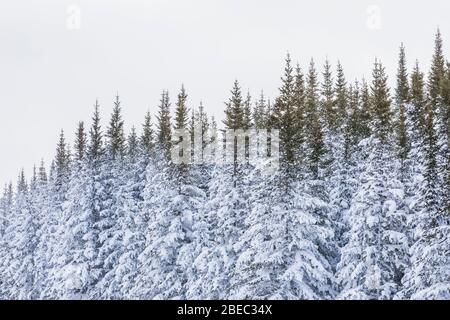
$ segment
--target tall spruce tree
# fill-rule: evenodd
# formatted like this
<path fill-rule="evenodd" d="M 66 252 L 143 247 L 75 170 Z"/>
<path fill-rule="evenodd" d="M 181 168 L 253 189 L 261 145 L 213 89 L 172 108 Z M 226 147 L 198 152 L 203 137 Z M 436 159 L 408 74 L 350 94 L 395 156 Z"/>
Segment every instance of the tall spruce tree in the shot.
<path fill-rule="evenodd" d="M 125 152 L 124 122 L 122 118 L 121 104 L 118 93 L 114 102 L 114 106 L 107 131 L 108 142 L 107 146 L 108 154 L 113 160 L 120 159 L 124 156 Z"/>
<path fill-rule="evenodd" d="M 161 96 L 157 119 L 158 122 L 157 125 L 158 132 L 157 133 L 159 147 L 165 152 L 168 159 L 171 147 L 171 127 L 170 104 L 169 95 L 168 91 L 164 90 Z"/>
<path fill-rule="evenodd" d="M 78 124 L 75 140 L 75 161 L 79 161 L 83 160 L 86 154 L 87 142 L 87 136 L 84 127 L 84 122 L 80 121 Z"/>
<path fill-rule="evenodd" d="M 345 77 L 343 68 L 340 62 L 338 62 L 337 67 L 336 84 L 335 89 L 336 95 L 335 99 L 337 124 L 341 130 L 347 118 L 347 111 L 346 109 L 348 105 L 348 100 L 347 83 Z"/>
<path fill-rule="evenodd" d="M 438 100 L 441 90 L 441 82 L 445 76 L 445 58 L 443 52 L 443 42 L 440 31 L 438 28 L 435 38 L 435 42 L 434 53 L 432 59 L 432 63 L 430 72 L 428 78 L 428 90 L 429 100 L 436 110 L 438 104 Z"/>
<path fill-rule="evenodd" d="M 408 76 L 406 64 L 405 49 L 404 45 L 401 43 L 398 63 L 397 76 L 397 84 L 395 92 L 396 110 L 397 111 L 396 118 L 397 142 L 398 154 L 402 164 L 402 174 L 405 175 L 406 166 L 405 161 L 406 163 L 411 147 L 408 126 L 408 115 L 407 111 L 409 107 L 408 103 L 410 99 L 409 90 Z"/>
<path fill-rule="evenodd" d="M 189 110 L 186 104 L 187 96 L 184 86 L 183 84 L 180 91 L 178 95 L 177 100 L 175 112 L 175 129 L 187 129 Z"/>
<path fill-rule="evenodd" d="M 426 98 L 425 87 L 424 74 L 420 70 L 418 61 L 416 61 L 414 68 L 411 74 L 410 97 L 412 107 L 410 111 L 410 118 L 412 122 L 413 129 L 414 135 L 414 141 L 418 141 L 423 132 L 425 125 L 425 118 Z"/>
<path fill-rule="evenodd" d="M 150 111 L 148 111 L 145 116 L 145 119 L 143 124 L 142 125 L 142 134 L 140 138 L 140 142 L 143 149 L 147 154 L 150 154 L 150 151 L 153 149 L 154 145 L 154 132 L 151 117 Z"/>
<path fill-rule="evenodd" d="M 336 117 L 334 105 L 334 84 L 332 76 L 331 66 L 327 58 L 325 62 L 323 74 L 323 81 L 321 85 L 322 103 L 322 108 L 325 115 L 326 124 L 328 129 L 334 131 L 336 123 Z"/>
<path fill-rule="evenodd" d="M 88 152 L 89 160 L 94 161 L 99 160 L 102 156 L 104 151 L 103 146 L 103 134 L 101 128 L 99 108 L 98 99 L 94 106 L 94 113 L 92 119 L 92 125 L 90 129 L 89 136 L 89 141 Z"/>
<path fill-rule="evenodd" d="M 235 130 L 239 129 L 243 129 L 244 121 L 244 105 L 240 86 L 238 81 L 235 79 L 233 87 L 231 91 L 231 96 L 229 100 L 226 104 L 225 115 L 225 119 L 223 122 L 226 128 L 229 129 Z"/>
<path fill-rule="evenodd" d="M 290 166 L 295 163 L 296 145 L 295 134 L 296 136 L 296 116 L 294 102 L 294 97 L 295 81 L 294 70 L 291 61 L 290 55 L 288 54 L 285 60 L 284 76 L 281 78 L 282 84 L 279 90 L 280 92 L 275 102 L 272 118 L 274 122 L 274 128 L 279 129 L 281 162 L 283 167 Z M 295 174 L 293 170 L 285 168 L 287 173 L 291 173 Z"/>
<path fill-rule="evenodd" d="M 324 135 L 319 110 L 319 100 L 318 87 L 317 74 L 313 60 L 311 60 L 307 79 L 306 94 L 306 118 L 308 119 L 308 123 L 306 127 L 308 143 L 307 152 L 309 168 L 313 178 L 317 178 L 320 173 L 320 169 L 323 168 L 325 161 L 325 156 L 327 152 L 324 140 Z"/>
<path fill-rule="evenodd" d="M 392 128 L 392 120 L 391 103 L 388 85 L 387 84 L 387 78 L 384 67 L 377 59 L 374 65 L 373 74 L 372 72 L 373 78 L 371 88 L 371 106 L 373 118 L 372 127 L 378 138 L 382 143 L 386 143 L 388 141 Z"/>

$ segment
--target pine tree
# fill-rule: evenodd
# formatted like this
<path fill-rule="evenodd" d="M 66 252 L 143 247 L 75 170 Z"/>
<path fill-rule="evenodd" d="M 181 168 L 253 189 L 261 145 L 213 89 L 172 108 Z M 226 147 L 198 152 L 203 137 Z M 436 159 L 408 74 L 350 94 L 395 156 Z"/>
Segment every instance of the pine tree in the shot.
<path fill-rule="evenodd" d="M 412 123 L 414 127 L 414 141 L 418 141 L 425 127 L 425 112 L 426 102 L 425 89 L 424 74 L 420 71 L 418 61 L 416 61 L 415 66 L 411 75 L 410 95 L 411 103 L 412 107 L 410 111 L 410 116 Z"/>
<path fill-rule="evenodd" d="M 322 99 L 322 108 L 325 115 L 326 121 L 327 126 L 329 130 L 335 130 L 336 122 L 336 117 L 334 105 L 334 90 L 333 85 L 334 87 L 331 68 L 330 62 L 329 64 L 328 58 L 325 62 L 323 74 L 323 80 L 321 93 L 323 98 Z"/>
<path fill-rule="evenodd" d="M 295 162 L 295 155 L 297 151 L 296 140 L 296 130 L 297 122 L 294 101 L 295 77 L 293 68 L 291 64 L 291 59 L 289 53 L 285 60 L 284 76 L 281 78 L 282 84 L 279 90 L 280 93 L 275 102 L 273 110 L 272 119 L 274 128 L 279 129 L 281 163 L 284 168 L 286 176 L 287 175 L 295 174 L 291 167 Z"/>
<path fill-rule="evenodd" d="M 342 66 L 339 61 L 337 67 L 336 85 L 335 89 L 336 95 L 336 101 L 335 99 L 337 118 L 337 125 L 341 125 L 346 121 L 347 115 L 348 97 L 347 88 L 347 84 Z"/>
<path fill-rule="evenodd" d="M 139 150 L 137 133 L 136 132 L 136 128 L 133 126 L 132 126 L 130 134 L 128 135 L 127 142 L 127 156 L 129 159 L 133 159 L 137 157 Z"/>
<path fill-rule="evenodd" d="M 153 149 L 154 145 L 154 132 L 152 126 L 151 116 L 150 112 L 147 112 L 145 118 L 144 124 L 142 125 L 143 129 L 143 131 L 141 137 L 140 142 L 143 148 L 147 154 L 150 154 L 150 151 Z"/>
<path fill-rule="evenodd" d="M 378 138 L 383 143 L 387 142 L 392 129 L 392 120 L 391 103 L 387 81 L 387 77 L 385 74 L 385 69 L 377 59 L 374 64 L 373 77 L 371 89 L 371 98 L 370 98 L 373 115 L 372 127 Z"/>
<path fill-rule="evenodd" d="M 397 76 L 397 85 L 395 93 L 396 106 L 397 114 L 396 119 L 397 123 L 396 127 L 397 131 L 397 142 L 398 154 L 402 164 L 402 174 L 404 175 L 407 169 L 405 163 L 409 155 L 410 149 L 410 138 L 408 135 L 408 124 L 407 111 L 409 100 L 409 90 L 408 77 L 406 65 L 405 49 L 403 43 L 400 48 Z"/>
<path fill-rule="evenodd" d="M 171 146 L 171 125 L 170 108 L 170 104 L 168 91 L 163 91 L 161 97 L 157 119 L 158 123 L 157 125 L 158 131 L 158 140 L 159 146 L 165 153 L 168 159 Z"/>
<path fill-rule="evenodd" d="M 260 96 L 253 109 L 252 115 L 253 123 L 254 123 L 256 128 L 259 129 L 265 129 L 267 124 L 266 113 L 266 100 L 263 92 L 261 90 L 261 92 Z"/>
<path fill-rule="evenodd" d="M 24 172 L 22 169 L 17 184 L 17 191 L 14 204 L 14 209 L 15 220 L 12 227 L 13 229 L 13 244 L 11 248 L 12 261 L 7 272 L 12 278 L 13 286 L 11 289 L 11 298 L 16 299 L 36 299 L 38 294 L 35 287 L 36 279 L 35 257 L 34 255 L 38 241 L 37 236 L 38 225 L 35 213 L 32 207 L 30 190 L 26 181 Z"/>
<path fill-rule="evenodd" d="M 317 178 L 320 174 L 319 170 L 324 167 L 324 158 L 327 152 L 324 140 L 324 136 L 319 111 L 319 104 L 317 76 L 313 60 L 311 60 L 307 79 L 306 96 L 306 117 L 308 120 L 308 124 L 306 128 L 308 140 L 308 153 L 307 151 L 309 167 L 313 178 Z"/>
<path fill-rule="evenodd" d="M 438 104 L 438 100 L 440 93 L 441 89 L 441 82 L 445 75 L 445 60 L 443 52 L 443 43 L 440 30 L 438 28 L 435 38 L 435 45 L 434 52 L 432 60 L 432 64 L 428 79 L 428 90 L 429 100 L 436 110 Z"/>
<path fill-rule="evenodd" d="M 440 209 L 438 184 L 439 184 L 437 155 L 439 150 L 438 143 L 438 138 L 436 134 L 433 105 L 430 103 L 427 107 L 425 120 L 424 137 L 424 145 L 425 169 L 423 182 L 419 191 L 420 196 L 414 234 L 415 241 L 410 250 L 411 260 L 410 268 L 407 271 L 403 281 L 403 289 L 398 296 L 401 298 L 424 299 L 448 299 L 450 296 L 450 288 L 448 284 L 450 256 L 447 251 L 450 241 L 450 229 L 447 217 L 441 214 Z"/>
<path fill-rule="evenodd" d="M 68 148 L 66 144 L 63 130 L 61 130 L 60 137 L 56 150 L 56 154 L 55 161 L 56 169 L 57 185 L 62 188 L 62 185 L 67 182 L 69 166 L 69 157 Z"/>
<path fill-rule="evenodd" d="M 225 119 L 223 122 L 226 128 L 229 129 L 235 130 L 239 129 L 243 129 L 244 119 L 244 109 L 242 96 L 240 87 L 239 83 L 236 79 L 233 86 L 231 93 L 231 97 L 226 104 L 225 115 Z"/>
<path fill-rule="evenodd" d="M 243 130 L 247 130 L 251 128 L 253 126 L 252 122 L 251 103 L 251 97 L 250 92 L 247 92 L 247 94 L 246 98 L 244 102 L 243 113 Z"/>
<path fill-rule="evenodd" d="M 356 80 L 354 84 L 350 86 L 348 94 L 349 98 L 349 102 L 347 107 L 348 111 L 348 115 L 346 123 L 344 127 L 344 161 L 347 162 L 351 161 L 353 153 L 361 137 L 359 131 L 361 124 L 361 114 L 360 103 L 361 101 L 359 84 Z"/>
<path fill-rule="evenodd" d="M 441 206 L 442 212 L 446 217 L 450 219 L 450 63 L 447 62 L 446 73 L 445 77 L 441 83 L 441 97 L 440 102 L 443 110 L 440 124 L 442 135 L 440 145 L 441 165 L 443 190 Z"/>
<path fill-rule="evenodd" d="M 90 138 L 88 149 L 88 153 L 89 159 L 94 161 L 99 159 L 103 154 L 103 143 L 102 138 L 103 140 L 100 121 L 99 105 L 97 100 L 94 107 L 94 114 L 92 120 L 93 122 L 89 132 Z"/>
<path fill-rule="evenodd" d="M 364 139 L 369 137 L 371 133 L 371 129 L 370 122 L 372 118 L 372 110 L 371 106 L 370 97 L 369 87 L 364 78 L 361 85 L 360 93 L 361 105 L 358 118 L 359 118 L 358 135 L 360 140 Z"/>
<path fill-rule="evenodd" d="M 121 109 L 119 97 L 117 94 L 114 102 L 114 106 L 110 121 L 109 126 L 107 130 L 108 143 L 107 147 L 109 155 L 113 160 L 123 158 L 125 151 L 124 121 L 122 119 Z"/>
<path fill-rule="evenodd" d="M 306 92 L 305 85 L 304 76 L 302 72 L 298 63 L 297 62 L 295 77 L 295 83 L 294 87 L 293 100 L 295 111 L 296 130 L 295 137 L 296 142 L 295 144 L 299 149 L 297 153 L 296 158 L 301 161 L 301 157 L 303 152 L 302 149 L 305 139 L 305 106 Z M 270 110 L 269 106 L 267 109 Z"/>
<path fill-rule="evenodd" d="M 405 48 L 402 42 L 400 48 L 397 73 L 397 84 L 395 92 L 396 94 L 396 102 L 397 106 L 403 105 L 409 102 L 410 95 L 409 90 L 408 76 L 406 64 Z"/>
<path fill-rule="evenodd" d="M 177 104 L 176 102 L 175 119 L 175 129 L 182 129 L 187 128 L 188 117 L 189 111 L 186 105 L 187 95 L 185 91 L 184 86 L 182 85 L 180 93 L 178 95 Z"/>
<path fill-rule="evenodd" d="M 84 126 L 84 122 L 80 121 L 78 124 L 75 141 L 75 161 L 79 161 L 83 160 L 86 153 L 87 143 L 87 136 L 85 132 Z"/>

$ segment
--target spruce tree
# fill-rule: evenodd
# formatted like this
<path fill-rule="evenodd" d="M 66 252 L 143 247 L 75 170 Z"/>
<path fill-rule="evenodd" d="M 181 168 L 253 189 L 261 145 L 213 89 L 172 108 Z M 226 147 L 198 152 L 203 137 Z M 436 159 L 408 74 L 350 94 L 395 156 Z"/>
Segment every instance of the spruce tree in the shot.
<path fill-rule="evenodd" d="M 94 161 L 99 160 L 103 154 L 104 151 L 103 146 L 103 136 L 101 128 L 99 108 L 98 99 L 94 106 L 94 113 L 92 119 L 92 125 L 89 134 L 90 138 L 89 142 L 88 151 L 89 160 Z"/>
<path fill-rule="evenodd" d="M 305 106 L 306 92 L 305 85 L 304 76 L 298 63 L 297 64 L 295 74 L 295 83 L 294 87 L 293 100 L 295 112 L 296 130 L 295 138 L 296 140 L 295 145 L 301 149 L 297 153 L 296 157 L 299 159 L 302 153 L 302 147 L 304 143 L 305 139 Z"/>
<path fill-rule="evenodd" d="M 336 107 L 336 111 L 337 125 L 342 128 L 343 123 L 345 123 L 347 116 L 348 97 L 347 88 L 347 84 L 344 73 L 343 68 L 340 62 L 338 62 L 337 69 L 336 81 L 336 85 L 335 89 L 336 95 L 335 101 Z"/>
<path fill-rule="evenodd" d="M 108 154 L 113 160 L 120 159 L 124 156 L 125 150 L 124 122 L 122 118 L 120 101 L 117 93 L 115 102 L 113 110 L 107 131 L 108 142 L 107 146 Z"/>
<path fill-rule="evenodd" d="M 253 126 L 252 119 L 252 114 L 251 109 L 252 99 L 249 91 L 247 94 L 246 98 L 244 102 L 243 122 L 243 130 L 247 130 L 251 128 Z"/>
<path fill-rule="evenodd" d="M 85 132 L 84 125 L 84 121 L 83 123 L 82 121 L 78 123 L 78 127 L 76 132 L 75 143 L 75 161 L 79 161 L 83 160 L 86 153 L 87 143 L 87 136 Z"/>
<path fill-rule="evenodd" d="M 257 100 L 253 109 L 252 115 L 252 119 L 254 124 L 257 129 L 265 129 L 266 127 L 267 122 L 266 115 L 266 100 L 263 92 L 262 90 L 259 99 Z"/>
<path fill-rule="evenodd" d="M 434 53 L 432 59 L 432 63 L 430 72 L 428 78 L 428 90 L 429 100 L 436 110 L 438 104 L 438 100 L 440 93 L 441 89 L 441 82 L 445 75 L 445 58 L 443 52 L 443 43 L 440 30 L 438 28 L 435 38 L 435 42 Z"/>
<path fill-rule="evenodd" d="M 42 184 L 46 184 L 48 180 L 46 171 L 45 164 L 43 159 L 41 159 L 38 175 L 39 181 Z"/>
<path fill-rule="evenodd" d="M 359 110 L 359 117 L 358 136 L 360 140 L 370 137 L 371 131 L 370 122 L 372 118 L 372 112 L 370 98 L 370 92 L 369 87 L 365 79 L 363 79 L 360 90 L 360 94 L 361 106 Z"/>
<path fill-rule="evenodd" d="M 274 128 L 279 129 L 281 165 L 285 168 L 287 174 L 295 174 L 292 169 L 287 169 L 294 164 L 296 159 L 295 155 L 297 150 L 296 141 L 296 135 L 297 115 L 295 111 L 294 101 L 295 79 L 294 70 L 291 63 L 290 55 L 288 54 L 285 60 L 284 76 L 281 78 L 282 84 L 279 90 L 280 92 L 275 102 L 272 117 Z"/>
<path fill-rule="evenodd" d="M 136 130 L 134 126 L 131 129 L 129 136 L 128 134 L 127 143 L 127 155 L 129 159 L 135 159 L 138 154 L 139 150 L 138 144 L 138 140 Z"/>
<path fill-rule="evenodd" d="M 425 114 L 426 102 L 425 87 L 424 74 L 420 70 L 418 61 L 416 61 L 412 74 L 411 72 L 410 98 L 412 107 L 410 111 L 410 117 L 412 122 L 414 135 L 414 140 L 417 141 L 420 137 L 425 127 Z"/>
<path fill-rule="evenodd" d="M 59 141 L 57 145 L 56 152 L 55 162 L 56 168 L 56 179 L 57 179 L 56 183 L 60 189 L 65 182 L 66 184 L 68 178 L 69 164 L 69 159 L 68 148 L 66 144 L 63 130 L 61 130 Z"/>
<path fill-rule="evenodd" d="M 225 119 L 223 122 L 226 128 L 229 129 L 235 130 L 239 129 L 243 129 L 244 121 L 244 105 L 242 97 L 241 89 L 238 81 L 236 79 L 233 86 L 231 93 L 231 97 L 226 104 L 225 115 Z"/>
<path fill-rule="evenodd" d="M 402 42 L 400 48 L 397 73 L 397 84 L 395 92 L 396 94 L 396 102 L 397 106 L 404 105 L 408 103 L 410 98 L 409 89 L 408 76 L 406 64 L 405 48 Z"/>
<path fill-rule="evenodd" d="M 322 108 L 325 115 L 325 118 L 328 129 L 334 131 L 336 123 L 336 117 L 334 105 L 334 85 L 332 75 L 331 66 L 327 58 L 325 62 L 323 74 L 323 82 L 321 86 L 322 88 L 321 92 L 322 96 Z"/>
<path fill-rule="evenodd" d="M 153 149 L 154 143 L 154 132 L 152 127 L 152 123 L 151 116 L 150 112 L 148 111 L 145 116 L 145 118 L 144 122 L 142 126 L 142 134 L 140 140 L 141 145 L 144 151 L 149 155 L 151 150 Z"/>
<path fill-rule="evenodd" d="M 164 151 L 167 158 L 169 157 L 170 150 L 171 146 L 171 126 L 170 105 L 169 96 L 168 91 L 164 90 L 161 96 L 157 119 L 158 123 L 157 124 L 158 133 L 157 131 L 159 147 Z"/>
<path fill-rule="evenodd" d="M 371 97 L 370 99 L 373 118 L 372 127 L 378 138 L 382 143 L 386 143 L 388 141 L 392 128 L 392 120 L 391 103 L 388 85 L 387 84 L 387 77 L 385 73 L 385 69 L 377 59 L 374 64 L 373 77 L 371 88 Z"/>
<path fill-rule="evenodd" d="M 180 92 L 178 95 L 177 100 L 175 114 L 175 129 L 187 129 L 187 126 L 189 110 L 187 106 L 186 105 L 187 95 L 184 86 L 182 85 Z"/>
<path fill-rule="evenodd" d="M 396 118 L 397 142 L 398 154 L 402 164 L 402 174 L 405 174 L 406 166 L 405 161 L 406 163 L 410 150 L 410 138 L 408 135 L 408 117 L 407 111 L 409 100 L 409 87 L 405 53 L 405 49 L 403 44 L 401 44 L 400 49 L 397 73 L 397 84 L 395 92 L 396 109 L 397 113 Z"/>
<path fill-rule="evenodd" d="M 320 169 L 324 167 L 324 158 L 327 152 L 324 140 L 324 136 L 320 117 L 317 75 L 315 68 L 314 61 L 311 60 L 307 79 L 306 94 L 306 119 L 308 119 L 308 123 L 306 127 L 307 132 L 308 144 L 307 154 L 309 167 L 313 178 L 318 178 Z"/>

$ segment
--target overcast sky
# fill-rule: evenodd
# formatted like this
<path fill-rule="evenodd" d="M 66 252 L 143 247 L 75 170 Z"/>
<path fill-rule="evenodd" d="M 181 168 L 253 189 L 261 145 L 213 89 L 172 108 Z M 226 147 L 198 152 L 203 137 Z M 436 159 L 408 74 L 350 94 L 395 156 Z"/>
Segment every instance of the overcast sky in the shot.
<path fill-rule="evenodd" d="M 94 101 L 98 97 L 105 124 L 111 110 L 114 96 L 117 90 L 121 97 L 127 130 L 133 124 L 140 125 L 147 110 L 155 112 L 161 91 L 168 88 L 173 102 L 182 82 L 189 93 L 189 106 L 197 106 L 202 99 L 208 111 L 220 117 L 235 77 L 241 82 L 243 89 L 257 95 L 262 88 L 270 98 L 276 95 L 286 51 L 305 68 L 312 56 L 320 66 L 326 57 L 334 64 L 339 58 L 349 80 L 364 75 L 369 78 L 374 57 L 379 57 L 386 65 L 390 78 L 394 80 L 399 43 L 405 42 L 409 65 L 417 58 L 427 70 L 432 52 L 434 34 L 438 25 L 443 33 L 446 52 L 450 41 L 450 4 L 449 0 L 409 1 L 364 1 L 226 0 L 138 0 L 108 1 L 21 0 L 17 1 L 1 1 L 0 6 L 0 184 L 15 179 L 22 166 L 29 175 L 33 165 L 43 158 L 48 164 L 53 157 L 59 131 L 63 127 L 72 142 L 76 124 L 80 120 L 90 121 Z"/>

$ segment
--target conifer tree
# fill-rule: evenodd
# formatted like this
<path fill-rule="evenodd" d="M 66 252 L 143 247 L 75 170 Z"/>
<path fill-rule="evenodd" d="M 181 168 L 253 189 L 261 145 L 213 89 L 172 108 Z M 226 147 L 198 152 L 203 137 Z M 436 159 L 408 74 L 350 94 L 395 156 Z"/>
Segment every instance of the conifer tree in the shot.
<path fill-rule="evenodd" d="M 280 153 L 282 166 L 285 167 L 286 173 L 296 174 L 291 170 L 286 168 L 295 163 L 296 145 L 296 138 L 295 140 L 297 122 L 294 101 L 295 77 L 293 68 L 291 64 L 291 59 L 289 53 L 285 60 L 284 76 L 281 78 L 282 84 L 279 90 L 280 93 L 275 102 L 273 110 L 272 119 L 274 128 L 281 130 L 279 134 L 280 140 Z"/>
<path fill-rule="evenodd" d="M 432 59 L 432 63 L 431 68 L 428 79 L 428 89 L 429 99 L 431 104 L 436 110 L 438 103 L 438 99 L 440 94 L 441 82 L 445 75 L 445 58 L 443 52 L 443 43 L 440 30 L 438 28 L 435 38 L 435 42 L 434 53 Z"/>
<path fill-rule="evenodd" d="M 327 126 L 329 130 L 335 130 L 336 121 L 336 117 L 334 105 L 335 104 L 334 99 L 334 85 L 332 75 L 331 66 L 327 58 L 325 62 L 323 74 L 323 82 L 321 86 L 322 88 L 321 92 L 322 96 L 322 108 L 324 113 Z"/>
<path fill-rule="evenodd" d="M 308 161 L 311 172 L 313 178 L 317 178 L 320 172 L 318 171 L 324 166 L 324 158 L 327 152 L 324 140 L 324 136 L 319 111 L 319 104 L 317 74 L 315 68 L 314 61 L 311 60 L 307 79 L 306 94 L 306 117 L 308 120 L 307 130 L 308 146 Z"/>
<path fill-rule="evenodd" d="M 405 169 L 407 159 L 410 151 L 410 138 L 408 134 L 409 131 L 408 126 L 407 110 L 409 101 L 409 90 L 408 77 L 406 65 L 405 49 L 403 44 L 401 44 L 397 72 L 397 84 L 395 92 L 396 108 L 397 112 L 396 119 L 397 123 L 396 127 L 397 133 L 397 142 L 398 154 L 402 164 L 402 173 L 404 176 L 406 168 Z"/>
<path fill-rule="evenodd" d="M 448 283 L 450 256 L 447 251 L 450 241 L 450 229 L 447 216 L 443 215 L 440 206 L 439 195 L 439 189 L 438 164 L 437 157 L 439 149 L 438 140 L 435 129 L 435 125 L 433 105 L 429 103 L 426 110 L 424 133 L 424 155 L 425 167 L 424 178 L 419 190 L 420 196 L 414 232 L 414 243 L 410 248 L 411 262 L 410 267 L 407 271 L 403 280 L 403 289 L 399 294 L 399 298 L 426 299 L 447 299 L 450 295 L 450 290 Z"/>
<path fill-rule="evenodd" d="M 441 159 L 442 182 L 444 186 L 442 194 L 442 200 L 441 204 L 442 212 L 449 220 L 450 218 L 450 63 L 447 61 L 446 73 L 445 77 L 441 82 L 441 97 L 440 101 L 442 108 L 442 117 L 440 122 L 441 130 L 439 130 L 443 133 L 443 137 L 441 139 L 441 152 L 440 152 L 442 160 Z"/>
<path fill-rule="evenodd" d="M 158 139 L 159 147 L 163 149 L 168 158 L 171 146 L 171 127 L 170 104 L 168 91 L 163 91 L 160 102 L 157 119 Z"/>
<path fill-rule="evenodd" d="M 400 48 L 397 73 L 397 84 L 395 92 L 396 94 L 396 102 L 397 106 L 403 105 L 409 102 L 410 95 L 409 93 L 409 89 L 408 76 L 406 64 L 405 48 L 402 42 Z"/>
<path fill-rule="evenodd" d="M 83 160 L 86 153 L 87 141 L 87 136 L 85 132 L 84 126 L 84 122 L 80 121 L 78 124 L 75 140 L 75 161 L 78 161 Z"/>
<path fill-rule="evenodd" d="M 128 136 L 127 141 L 127 155 L 129 159 L 135 159 L 135 158 L 138 154 L 139 150 L 138 145 L 138 140 L 136 130 L 134 126 L 132 126 L 130 133 Z"/>
<path fill-rule="evenodd" d="M 99 160 L 103 153 L 103 135 L 101 130 L 100 117 L 98 99 L 94 106 L 94 114 L 92 118 L 92 125 L 89 133 L 90 139 L 88 149 L 88 155 L 90 160 Z"/>
<path fill-rule="evenodd" d="M 263 92 L 262 90 L 259 99 L 257 100 L 253 109 L 252 116 L 253 122 L 256 128 L 258 129 L 262 129 L 266 128 L 267 121 L 266 116 L 266 100 Z"/>
<path fill-rule="evenodd" d="M 247 130 L 251 128 L 253 126 L 252 122 L 251 103 L 251 97 L 250 92 L 247 92 L 247 94 L 246 98 L 244 102 L 243 123 L 243 130 Z"/>
<path fill-rule="evenodd" d="M 61 130 L 60 137 L 57 147 L 55 161 L 56 169 L 57 185 L 60 186 L 65 183 L 68 176 L 69 157 L 66 144 L 63 130 Z"/>
<path fill-rule="evenodd" d="M 107 130 L 108 143 L 107 147 L 109 156 L 114 160 L 116 159 L 120 159 L 124 156 L 125 150 L 124 122 L 122 119 L 121 108 L 120 102 L 118 93 L 114 102 L 114 106 L 110 121 L 109 126 Z"/>
<path fill-rule="evenodd" d="M 358 133 L 359 140 L 360 140 L 370 137 L 371 131 L 370 122 L 372 118 L 372 112 L 370 98 L 370 93 L 369 86 L 364 78 L 361 85 L 360 94 L 361 106 L 359 112 L 359 117 L 358 115 L 359 120 Z"/>
<path fill-rule="evenodd" d="M 347 116 L 346 111 L 347 113 L 346 107 L 347 109 L 348 103 L 347 82 L 346 82 L 344 73 L 343 68 L 340 62 L 338 62 L 337 68 L 336 85 L 335 90 L 336 94 L 336 98 L 335 102 L 336 106 L 337 121 L 341 128 L 343 123 L 345 123 Z"/>
<path fill-rule="evenodd" d="M 414 140 L 417 141 L 419 140 L 425 126 L 425 112 L 426 102 L 425 89 L 424 74 L 420 70 L 418 61 L 416 61 L 413 71 L 411 74 L 410 97 L 412 107 L 410 111 L 410 117 L 412 122 L 414 135 Z"/>
<path fill-rule="evenodd" d="M 188 117 L 189 111 L 186 105 L 187 95 L 184 86 L 182 85 L 180 93 L 178 95 L 177 104 L 176 102 L 175 119 L 175 129 L 180 129 L 187 128 Z"/>
<path fill-rule="evenodd" d="M 392 120 L 391 103 L 387 81 L 387 77 L 385 74 L 385 69 L 377 59 L 374 64 L 373 77 L 371 88 L 371 106 L 373 117 L 372 127 L 378 138 L 383 143 L 387 142 L 392 129 Z"/>
<path fill-rule="evenodd" d="M 344 161 L 346 162 L 351 161 L 351 157 L 360 138 L 358 130 L 361 124 L 360 113 L 360 91 L 359 84 L 356 80 L 354 84 L 355 85 L 351 85 L 348 92 L 349 99 L 348 108 L 348 118 L 344 127 Z"/>
<path fill-rule="evenodd" d="M 150 152 L 153 148 L 154 144 L 154 132 L 152 126 L 151 115 L 149 111 L 148 111 L 145 116 L 145 120 L 142 126 L 143 128 L 142 134 L 140 140 L 143 150 L 148 154 L 150 154 Z"/>
<path fill-rule="evenodd" d="M 46 184 L 48 180 L 46 171 L 45 164 L 43 159 L 42 158 L 40 164 L 39 168 L 38 177 L 40 183 L 42 184 Z"/>
<path fill-rule="evenodd" d="M 305 137 L 305 106 L 306 92 L 305 85 L 304 76 L 298 63 L 297 62 L 295 77 L 295 83 L 294 87 L 293 100 L 295 111 L 296 130 L 295 137 L 296 141 L 295 145 L 300 148 L 296 156 L 299 161 L 302 153 L 302 147 L 304 143 Z"/>
<path fill-rule="evenodd" d="M 223 122 L 226 128 L 235 130 L 239 129 L 243 129 L 244 119 L 244 105 L 242 97 L 241 89 L 238 81 L 236 79 L 233 86 L 231 93 L 231 97 L 226 104 L 225 115 L 225 119 Z"/>

